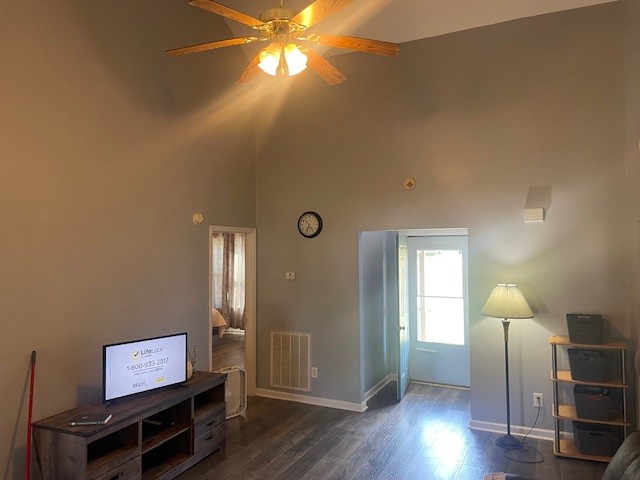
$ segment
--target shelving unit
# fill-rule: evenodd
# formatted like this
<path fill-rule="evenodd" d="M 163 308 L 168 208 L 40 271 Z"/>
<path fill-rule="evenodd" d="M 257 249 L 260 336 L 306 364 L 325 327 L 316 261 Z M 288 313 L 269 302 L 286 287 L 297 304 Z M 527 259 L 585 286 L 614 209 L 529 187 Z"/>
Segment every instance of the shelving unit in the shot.
<path fill-rule="evenodd" d="M 33 471 L 39 472 L 44 479 L 126 480 L 130 479 L 161 480 L 173 478 L 210 454 L 224 448 L 225 394 L 225 375 L 198 371 L 186 384 L 173 388 L 160 390 L 121 400 L 108 407 L 99 401 L 33 423 L 34 454 L 32 459 Z M 106 425 L 86 426 L 70 426 L 70 420 L 77 416 L 104 411 L 107 407 L 112 414 L 112 418 Z"/>
<path fill-rule="evenodd" d="M 610 341 L 600 344 L 588 344 L 572 343 L 567 336 L 551 336 L 549 340 L 552 348 L 552 364 L 551 379 L 553 383 L 553 400 L 552 411 L 555 425 L 554 452 L 556 456 L 585 459 L 603 462 L 609 462 L 612 458 L 608 456 L 584 455 L 578 451 L 572 439 L 562 437 L 561 429 L 563 421 L 577 421 L 587 423 L 617 427 L 622 431 L 621 441 L 627 436 L 627 429 L 630 425 L 627 415 L 627 399 L 626 366 L 625 353 L 627 346 L 623 341 Z M 576 380 L 572 378 L 570 370 L 558 370 L 558 347 L 578 349 L 616 351 L 618 373 L 616 377 L 599 382 Z M 583 385 L 619 389 L 620 393 L 619 409 L 613 419 L 605 421 L 581 418 L 577 414 L 575 405 L 561 402 L 560 386 L 563 384 L 574 385 Z"/>

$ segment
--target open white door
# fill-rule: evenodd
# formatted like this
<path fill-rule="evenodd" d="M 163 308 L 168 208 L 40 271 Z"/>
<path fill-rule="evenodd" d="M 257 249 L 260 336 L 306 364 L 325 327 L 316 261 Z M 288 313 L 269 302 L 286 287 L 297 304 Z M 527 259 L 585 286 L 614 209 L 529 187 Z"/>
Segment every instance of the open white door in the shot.
<path fill-rule="evenodd" d="M 432 236 L 410 237 L 408 243 L 408 292 L 409 304 L 408 313 L 410 328 L 410 378 L 417 381 L 468 387 L 470 384 L 467 267 L 467 235 L 455 235 L 453 236 Z"/>
<path fill-rule="evenodd" d="M 397 399 L 401 400 L 407 389 L 409 382 L 409 355 L 410 351 L 409 332 L 409 294 L 408 290 L 409 274 L 408 249 L 408 237 L 404 235 L 397 235 L 397 245 L 398 291 L 398 303 L 397 350 L 398 354 L 397 363 Z"/>

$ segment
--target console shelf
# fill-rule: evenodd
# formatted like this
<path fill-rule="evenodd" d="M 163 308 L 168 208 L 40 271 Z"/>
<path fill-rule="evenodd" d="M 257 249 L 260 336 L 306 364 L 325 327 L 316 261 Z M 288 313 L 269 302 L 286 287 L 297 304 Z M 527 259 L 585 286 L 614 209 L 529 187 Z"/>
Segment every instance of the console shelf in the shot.
<path fill-rule="evenodd" d="M 142 480 L 149 480 L 162 477 L 168 473 L 173 469 L 187 461 L 190 456 L 183 454 L 175 454 L 168 458 L 165 458 L 159 463 L 151 468 L 145 469 L 142 475 Z"/>
<path fill-rule="evenodd" d="M 121 400 L 108 407 L 98 401 L 33 423 L 34 453 L 32 457 L 33 471 L 40 473 L 45 480 L 66 479 L 105 480 L 115 478 L 120 480 L 137 479 L 152 480 L 173 478 L 212 453 L 225 447 L 224 431 L 225 409 L 224 397 L 226 375 L 206 372 L 197 372 L 186 384 L 173 388 L 160 390 Z M 86 426 L 71 426 L 70 422 L 75 416 L 103 412 L 107 407 L 112 414 L 112 418 L 106 425 Z"/>
<path fill-rule="evenodd" d="M 185 432 L 189 432 L 189 427 L 181 425 L 175 425 L 159 433 L 154 435 L 146 440 L 143 440 L 142 445 L 142 454 L 144 454 L 151 450 L 152 450 L 175 437 Z"/>

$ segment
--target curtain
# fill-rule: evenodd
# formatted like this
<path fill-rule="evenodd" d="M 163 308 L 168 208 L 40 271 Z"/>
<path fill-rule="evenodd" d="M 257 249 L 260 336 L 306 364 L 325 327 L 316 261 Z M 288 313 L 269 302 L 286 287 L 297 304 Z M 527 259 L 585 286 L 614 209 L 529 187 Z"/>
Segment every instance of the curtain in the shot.
<path fill-rule="evenodd" d="M 220 311 L 225 320 L 230 327 L 244 329 L 245 325 L 245 234 L 239 233 L 213 233 L 213 240 L 212 289 L 213 307 Z"/>

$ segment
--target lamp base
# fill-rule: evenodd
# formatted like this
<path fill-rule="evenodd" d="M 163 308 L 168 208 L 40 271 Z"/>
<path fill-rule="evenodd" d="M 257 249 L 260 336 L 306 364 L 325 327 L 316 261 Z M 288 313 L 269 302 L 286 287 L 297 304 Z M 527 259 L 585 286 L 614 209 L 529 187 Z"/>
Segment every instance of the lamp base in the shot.
<path fill-rule="evenodd" d="M 496 439 L 495 444 L 500 447 L 506 449 L 513 450 L 522 449 L 522 443 L 512 435 L 508 434 L 503 436 Z"/>

